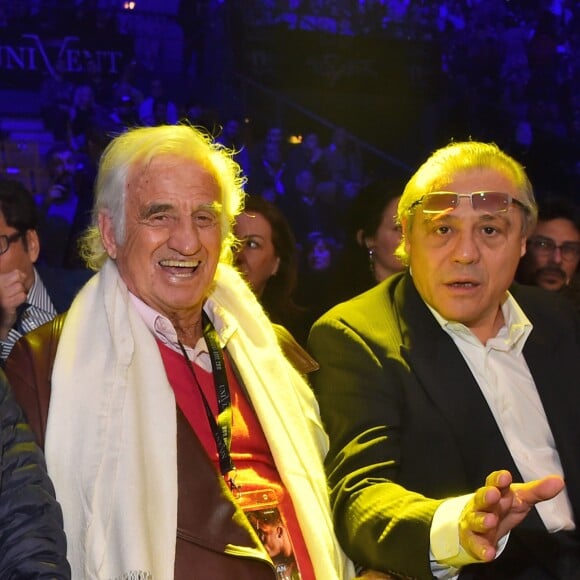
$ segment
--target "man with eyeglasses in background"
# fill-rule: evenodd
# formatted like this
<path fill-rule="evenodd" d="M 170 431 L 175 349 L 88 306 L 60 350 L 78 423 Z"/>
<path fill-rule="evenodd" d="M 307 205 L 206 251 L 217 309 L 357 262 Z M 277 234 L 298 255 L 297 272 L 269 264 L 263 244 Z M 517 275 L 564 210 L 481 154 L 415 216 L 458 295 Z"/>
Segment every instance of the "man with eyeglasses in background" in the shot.
<path fill-rule="evenodd" d="M 67 309 L 77 290 L 91 276 L 89 271 L 67 271 L 39 266 L 35 266 L 39 256 L 41 244 L 37 230 L 38 218 L 34 199 L 30 191 L 20 182 L 14 179 L 0 179 L 0 364 L 3 365 L 16 341 L 24 334 L 53 319 L 57 313 Z"/>
<path fill-rule="evenodd" d="M 527 242 L 527 251 L 521 260 L 516 275 L 516 279 L 519 283 L 536 285 L 551 291 L 559 291 L 572 300 L 578 310 L 580 310 L 580 286 L 577 273 L 580 256 L 580 218 L 577 207 L 569 200 L 562 198 L 548 198 L 544 201 L 539 203 L 538 212 L 538 222 L 535 229 Z"/>
<path fill-rule="evenodd" d="M 410 179 L 397 208 L 403 236 L 397 255 L 410 267 L 365 293 L 331 309 L 313 325 L 308 346 L 321 367 L 311 377 L 331 443 L 326 461 L 336 533 L 347 555 L 361 566 L 411 578 L 527 579 L 580 578 L 580 543 L 575 523 L 580 514 L 580 391 L 574 383 L 580 375 L 580 322 L 572 307 L 560 297 L 537 288 L 511 284 L 520 258 L 526 250 L 526 238 L 535 227 L 537 210 L 531 185 L 522 166 L 491 143 L 456 142 L 435 152 Z"/>

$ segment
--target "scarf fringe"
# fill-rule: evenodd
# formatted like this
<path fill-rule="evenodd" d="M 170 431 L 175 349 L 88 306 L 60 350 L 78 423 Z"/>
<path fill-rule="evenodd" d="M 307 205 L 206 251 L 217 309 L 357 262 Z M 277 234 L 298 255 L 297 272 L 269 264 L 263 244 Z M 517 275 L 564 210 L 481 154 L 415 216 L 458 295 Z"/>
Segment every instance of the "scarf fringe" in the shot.
<path fill-rule="evenodd" d="M 109 580 L 153 580 L 153 577 L 151 573 L 146 571 L 140 570 L 134 570 L 123 573 L 121 576 L 114 577 Z"/>

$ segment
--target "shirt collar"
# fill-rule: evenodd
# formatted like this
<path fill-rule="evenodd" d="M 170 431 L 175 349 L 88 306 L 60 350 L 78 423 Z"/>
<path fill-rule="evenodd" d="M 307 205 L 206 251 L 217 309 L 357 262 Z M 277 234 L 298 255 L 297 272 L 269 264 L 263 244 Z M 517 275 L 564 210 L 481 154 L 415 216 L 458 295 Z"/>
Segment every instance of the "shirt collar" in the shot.
<path fill-rule="evenodd" d="M 148 305 L 129 291 L 130 299 L 143 321 L 154 336 L 161 342 L 173 350 L 181 352 L 176 331 L 171 321 L 165 316 Z M 228 312 L 216 305 L 210 296 L 204 304 L 203 309 L 214 326 L 221 347 L 224 349 L 237 328 L 237 320 Z M 198 355 L 209 353 L 205 340 L 202 335 L 193 349 L 185 347 L 191 359 L 195 361 Z"/>
<path fill-rule="evenodd" d="M 46 311 L 56 314 L 56 311 L 44 284 L 35 267 L 33 270 L 34 274 L 34 280 L 32 285 L 28 292 L 26 300 L 27 303 L 32 306 L 40 309 Z"/>
<path fill-rule="evenodd" d="M 501 306 L 504 322 L 497 335 L 488 341 L 485 348 L 493 348 L 499 350 L 509 350 L 514 349 L 517 354 L 520 354 L 533 327 L 531 323 L 515 299 L 508 290 L 506 293 L 506 298 Z M 427 306 L 439 324 L 448 334 L 458 336 L 468 340 L 471 342 L 475 341 L 480 344 L 478 340 L 469 328 L 463 324 L 458 322 L 450 321 L 441 316 L 434 308 L 427 304 Z"/>

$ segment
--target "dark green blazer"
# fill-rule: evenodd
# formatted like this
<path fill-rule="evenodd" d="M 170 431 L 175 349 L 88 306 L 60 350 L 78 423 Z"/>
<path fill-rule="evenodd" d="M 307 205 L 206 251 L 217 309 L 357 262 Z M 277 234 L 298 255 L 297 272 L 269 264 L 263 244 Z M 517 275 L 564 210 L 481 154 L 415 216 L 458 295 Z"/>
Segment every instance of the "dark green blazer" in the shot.
<path fill-rule="evenodd" d="M 523 481 L 480 389 L 452 339 L 443 331 L 417 292 L 408 272 L 394 276 L 367 292 L 331 309 L 312 327 L 308 347 L 321 368 L 310 376 L 330 439 L 330 450 L 326 462 L 337 534 L 348 556 L 363 566 L 415 578 L 431 578 L 429 563 L 429 533 L 432 516 L 443 498 L 472 492 L 483 484 L 488 473 L 498 469 L 510 469 L 516 481 Z M 514 286 L 510 290 L 534 326 L 523 352 L 538 389 L 562 463 L 577 523 L 580 519 L 580 321 L 573 309 L 562 299 L 536 288 Z M 551 554 L 546 531 L 535 509 L 511 535 L 506 550 L 493 564 L 464 567 L 461 578 L 551 578 Z"/>

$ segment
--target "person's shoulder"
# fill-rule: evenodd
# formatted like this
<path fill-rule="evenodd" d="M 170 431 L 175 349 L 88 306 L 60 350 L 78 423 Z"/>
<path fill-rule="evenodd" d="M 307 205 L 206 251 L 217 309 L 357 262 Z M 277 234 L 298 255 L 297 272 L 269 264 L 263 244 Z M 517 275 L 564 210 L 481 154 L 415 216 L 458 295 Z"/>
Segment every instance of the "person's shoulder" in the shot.
<path fill-rule="evenodd" d="M 349 328 L 357 334 L 363 335 L 370 340 L 384 340 L 384 334 L 397 326 L 400 313 L 398 292 L 404 285 L 405 275 L 396 274 L 362 293 L 334 306 L 320 317 L 314 324 L 311 331 L 328 328 L 340 329 Z"/>
<path fill-rule="evenodd" d="M 284 355 L 298 372 L 305 376 L 312 372 L 318 370 L 319 366 L 315 359 L 311 357 L 309 353 L 299 344 L 291 333 L 282 325 L 273 323 L 272 325 L 279 345 Z"/>
<path fill-rule="evenodd" d="M 556 325 L 564 321 L 574 322 L 578 322 L 578 310 L 570 299 L 560 292 L 551 291 L 535 286 L 514 283 L 510 288 L 510 292 L 531 322 L 547 321 L 551 325 Z"/>
<path fill-rule="evenodd" d="M 394 275 L 364 291 L 359 294 L 337 304 L 327 311 L 324 316 L 341 316 L 349 313 L 353 315 L 360 313 L 368 316 L 370 313 L 369 308 L 385 306 L 393 303 L 393 295 L 403 282 L 404 278 L 404 273 L 400 273 Z"/>
<path fill-rule="evenodd" d="M 72 269 L 61 267 L 55 267 L 44 264 L 36 264 L 35 266 L 39 274 L 43 280 L 60 280 L 66 283 L 70 282 L 74 282 L 81 285 L 87 282 L 95 272 L 86 268 L 76 268 Z"/>
<path fill-rule="evenodd" d="M 537 309 L 565 308 L 570 306 L 564 297 L 559 292 L 547 290 L 541 287 L 514 282 L 509 289 L 511 294 L 518 302 L 522 308 L 527 307 Z"/>
<path fill-rule="evenodd" d="M 35 266 L 38 273 L 54 305 L 58 312 L 62 312 L 68 309 L 72 301 L 78 292 L 89 280 L 94 275 L 93 271 L 85 268 L 71 269 L 51 267 L 41 264 Z"/>
<path fill-rule="evenodd" d="M 58 314 L 52 319 L 36 328 L 32 329 L 21 337 L 16 343 L 6 362 L 6 369 L 10 368 L 11 359 L 20 358 L 24 350 L 33 358 L 41 358 L 45 349 L 54 347 L 55 352 L 65 322 L 68 310 Z M 10 374 L 7 369 L 6 373 L 9 377 Z"/>

